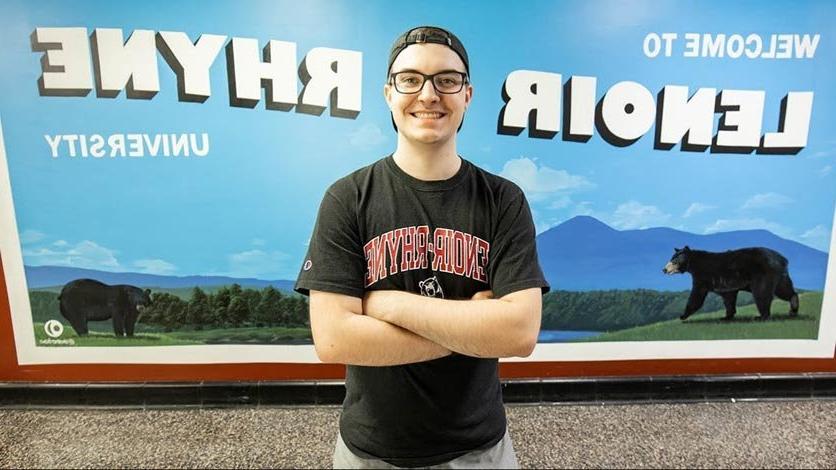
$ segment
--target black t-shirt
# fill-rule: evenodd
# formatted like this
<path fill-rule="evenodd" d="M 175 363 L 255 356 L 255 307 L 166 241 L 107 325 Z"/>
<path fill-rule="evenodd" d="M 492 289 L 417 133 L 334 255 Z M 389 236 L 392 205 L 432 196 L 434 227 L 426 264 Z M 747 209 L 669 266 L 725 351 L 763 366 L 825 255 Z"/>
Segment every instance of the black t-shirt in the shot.
<path fill-rule="evenodd" d="M 549 291 L 537 259 L 534 228 L 528 204 L 521 190 L 511 182 L 482 170 L 463 159 L 459 172 L 444 181 L 421 181 L 403 172 L 390 156 L 340 179 L 328 189 L 323 199 L 305 261 L 294 289 L 306 295 L 311 289 L 362 297 L 367 290 L 397 290 L 450 299 L 469 299 L 477 292 L 491 289 L 497 298 L 516 291 L 534 287 Z M 428 466 L 446 462 L 473 450 L 491 447 L 505 435 L 506 423 L 496 359 L 470 357 L 454 353 L 447 357 L 419 363 L 384 367 L 347 366 L 345 402 L 339 429 L 348 447 L 360 457 L 382 459 L 394 465 L 405 467 Z"/>

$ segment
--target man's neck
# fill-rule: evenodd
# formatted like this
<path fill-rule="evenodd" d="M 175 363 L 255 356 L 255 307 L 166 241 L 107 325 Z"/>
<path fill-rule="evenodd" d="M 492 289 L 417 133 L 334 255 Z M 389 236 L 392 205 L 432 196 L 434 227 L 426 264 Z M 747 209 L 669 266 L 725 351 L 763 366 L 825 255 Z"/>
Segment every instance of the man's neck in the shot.
<path fill-rule="evenodd" d="M 456 151 L 455 139 L 436 145 L 426 145 L 409 141 L 399 135 L 398 146 L 393 155 L 396 164 L 407 174 L 422 181 L 437 181 L 449 179 L 457 173 L 461 165 L 461 160 Z"/>

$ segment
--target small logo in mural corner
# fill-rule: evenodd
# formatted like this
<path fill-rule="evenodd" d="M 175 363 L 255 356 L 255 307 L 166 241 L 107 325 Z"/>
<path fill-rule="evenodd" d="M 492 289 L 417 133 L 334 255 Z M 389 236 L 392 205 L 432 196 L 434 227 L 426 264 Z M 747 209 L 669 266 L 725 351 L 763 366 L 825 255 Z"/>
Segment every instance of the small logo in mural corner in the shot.
<path fill-rule="evenodd" d="M 44 324 L 44 328 L 45 332 L 49 337 L 54 338 L 58 338 L 63 334 L 64 328 L 61 322 L 53 319 L 48 321 Z"/>
<path fill-rule="evenodd" d="M 44 331 L 49 338 L 41 339 L 38 344 L 45 345 L 69 345 L 71 346 L 75 344 L 75 340 L 71 338 L 63 339 L 58 339 L 63 334 L 64 330 L 63 324 L 60 321 L 52 319 L 47 321 L 44 325 Z"/>

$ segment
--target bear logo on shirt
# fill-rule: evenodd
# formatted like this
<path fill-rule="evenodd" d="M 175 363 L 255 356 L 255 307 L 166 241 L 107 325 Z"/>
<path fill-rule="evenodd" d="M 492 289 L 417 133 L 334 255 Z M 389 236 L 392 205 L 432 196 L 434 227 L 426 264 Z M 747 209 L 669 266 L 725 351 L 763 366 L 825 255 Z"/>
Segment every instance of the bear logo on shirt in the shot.
<path fill-rule="evenodd" d="M 419 282 L 419 287 L 421 291 L 421 295 L 429 297 L 444 298 L 444 294 L 440 284 L 436 276 L 434 276 L 423 281 Z"/>

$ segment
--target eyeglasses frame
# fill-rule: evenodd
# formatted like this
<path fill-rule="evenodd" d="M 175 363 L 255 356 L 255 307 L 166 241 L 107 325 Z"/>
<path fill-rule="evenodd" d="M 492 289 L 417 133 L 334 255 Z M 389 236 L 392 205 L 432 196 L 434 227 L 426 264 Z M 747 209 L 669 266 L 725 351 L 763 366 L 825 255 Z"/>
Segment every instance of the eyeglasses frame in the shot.
<path fill-rule="evenodd" d="M 430 81 L 436 93 L 450 95 L 460 93 L 469 82 L 469 77 L 467 73 L 454 70 L 449 70 L 438 72 L 434 74 L 426 74 L 412 70 L 407 70 L 403 71 L 391 73 L 390 72 L 389 79 L 392 85 L 399 94 L 413 94 L 420 93 L 423 89 L 428 79 Z M 462 76 L 462 83 L 460 88 L 454 92 L 444 92 L 439 90 L 434 81 L 434 79 L 437 75 L 456 73 Z M 395 79 L 396 75 L 404 73 L 422 75 L 423 81 L 417 90 L 413 92 L 403 92 L 398 89 Z"/>

